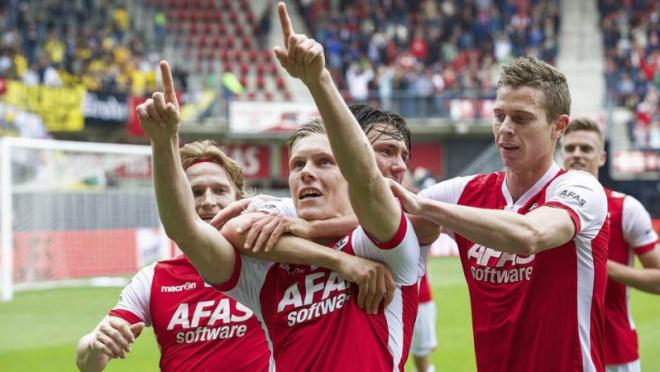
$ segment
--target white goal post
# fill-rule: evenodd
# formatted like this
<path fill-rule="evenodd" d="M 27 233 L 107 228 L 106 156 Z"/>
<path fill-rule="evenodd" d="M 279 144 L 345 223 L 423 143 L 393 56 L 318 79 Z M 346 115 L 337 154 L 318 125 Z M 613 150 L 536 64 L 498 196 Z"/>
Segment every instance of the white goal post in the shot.
<path fill-rule="evenodd" d="M 159 222 L 151 174 L 150 146 L 64 141 L 6 137 L 0 140 L 0 301 L 11 301 L 14 291 L 22 290 L 77 285 L 120 285 L 141 267 L 156 260 L 168 257 L 173 253 L 172 245 L 165 235 Z"/>

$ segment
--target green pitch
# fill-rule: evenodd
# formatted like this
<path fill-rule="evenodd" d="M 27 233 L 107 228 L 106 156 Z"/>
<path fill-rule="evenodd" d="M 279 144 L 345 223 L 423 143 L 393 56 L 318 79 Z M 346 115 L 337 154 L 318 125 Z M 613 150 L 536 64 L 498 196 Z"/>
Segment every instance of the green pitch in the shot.
<path fill-rule="evenodd" d="M 3 372 L 26 371 L 69 371 L 75 369 L 75 349 L 78 338 L 91 330 L 115 302 L 119 292 L 119 288 L 78 288 L 23 292 L 19 293 L 11 303 L 0 303 L 0 368 Z M 475 371 L 475 366 L 472 345 L 469 305 L 467 290 L 458 260 L 454 258 L 438 258 L 430 261 L 431 280 L 438 313 L 437 328 L 440 346 L 433 356 L 437 371 Z M 660 301 L 656 297 L 633 290 L 632 303 L 635 322 L 639 331 L 643 371 L 660 370 L 660 354 L 656 351 L 660 341 Z M 108 365 L 107 371 L 158 371 L 158 349 L 151 329 L 146 329 L 133 347 L 133 351 L 126 360 L 114 360 Z M 407 369 L 413 370 L 410 360 Z"/>

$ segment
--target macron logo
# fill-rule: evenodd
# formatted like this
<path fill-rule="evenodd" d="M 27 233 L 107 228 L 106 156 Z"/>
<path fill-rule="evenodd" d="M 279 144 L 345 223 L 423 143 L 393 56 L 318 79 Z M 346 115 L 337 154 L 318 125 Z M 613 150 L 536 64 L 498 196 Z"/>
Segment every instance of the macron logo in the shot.
<path fill-rule="evenodd" d="M 196 283 L 191 281 L 192 282 L 187 282 L 181 285 L 175 286 L 161 286 L 161 292 L 166 293 L 176 292 L 180 292 L 189 290 L 194 289 L 197 287 Z"/>

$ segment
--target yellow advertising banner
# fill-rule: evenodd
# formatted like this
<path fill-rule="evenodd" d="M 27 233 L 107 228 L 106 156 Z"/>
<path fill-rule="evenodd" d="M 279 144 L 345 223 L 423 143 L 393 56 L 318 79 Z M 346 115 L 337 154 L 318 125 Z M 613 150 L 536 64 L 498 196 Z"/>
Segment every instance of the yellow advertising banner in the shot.
<path fill-rule="evenodd" d="M 27 86 L 17 81 L 7 81 L 7 89 L 5 93 L 2 97 L 3 101 L 20 109 L 38 114 L 42 119 L 49 132 L 72 131 L 81 131 L 84 127 L 84 118 L 82 108 L 82 103 L 86 93 L 84 86 L 64 87 Z"/>

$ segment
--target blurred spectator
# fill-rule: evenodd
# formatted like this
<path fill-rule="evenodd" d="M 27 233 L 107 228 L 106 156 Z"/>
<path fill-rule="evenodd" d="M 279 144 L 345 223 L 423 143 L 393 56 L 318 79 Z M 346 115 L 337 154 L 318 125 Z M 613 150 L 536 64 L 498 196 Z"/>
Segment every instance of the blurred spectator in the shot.
<path fill-rule="evenodd" d="M 498 71 L 499 65 L 517 56 L 530 53 L 553 64 L 558 51 L 559 9 L 558 0 L 506 1 L 419 0 L 415 1 L 386 0 L 333 1 L 329 0 L 298 0 L 299 7 L 312 34 L 325 47 L 328 65 L 341 90 L 348 93 L 348 100 L 363 101 L 368 98 L 378 99 L 381 106 L 389 108 L 392 104 L 401 105 L 393 108 L 405 115 L 442 115 L 448 113 L 446 100 L 462 98 L 481 98 L 493 96 L 494 90 L 492 71 Z"/>
<path fill-rule="evenodd" d="M 628 135 L 634 147 L 641 148 L 658 148 L 655 134 L 660 122 L 657 109 L 657 92 L 660 87 L 660 72 L 657 65 L 660 60 L 660 43 L 658 31 L 658 7 L 657 2 L 645 0 L 620 2 L 615 0 L 598 0 L 605 51 L 605 79 L 607 91 L 607 105 L 626 107 L 634 113 L 633 118 L 628 123 Z"/>
<path fill-rule="evenodd" d="M 130 16 L 123 0 L 103 1 L 76 1 L 64 6 L 62 1 L 54 0 L 10 2 L 0 24 L 3 33 L 0 39 L 0 77 L 20 80 L 27 84 L 41 84 L 52 86 L 83 84 L 87 89 L 108 91 L 141 95 L 154 89 L 150 75 L 150 67 L 144 68 L 144 63 L 151 67 L 157 62 L 146 58 L 141 40 L 130 32 Z"/>

